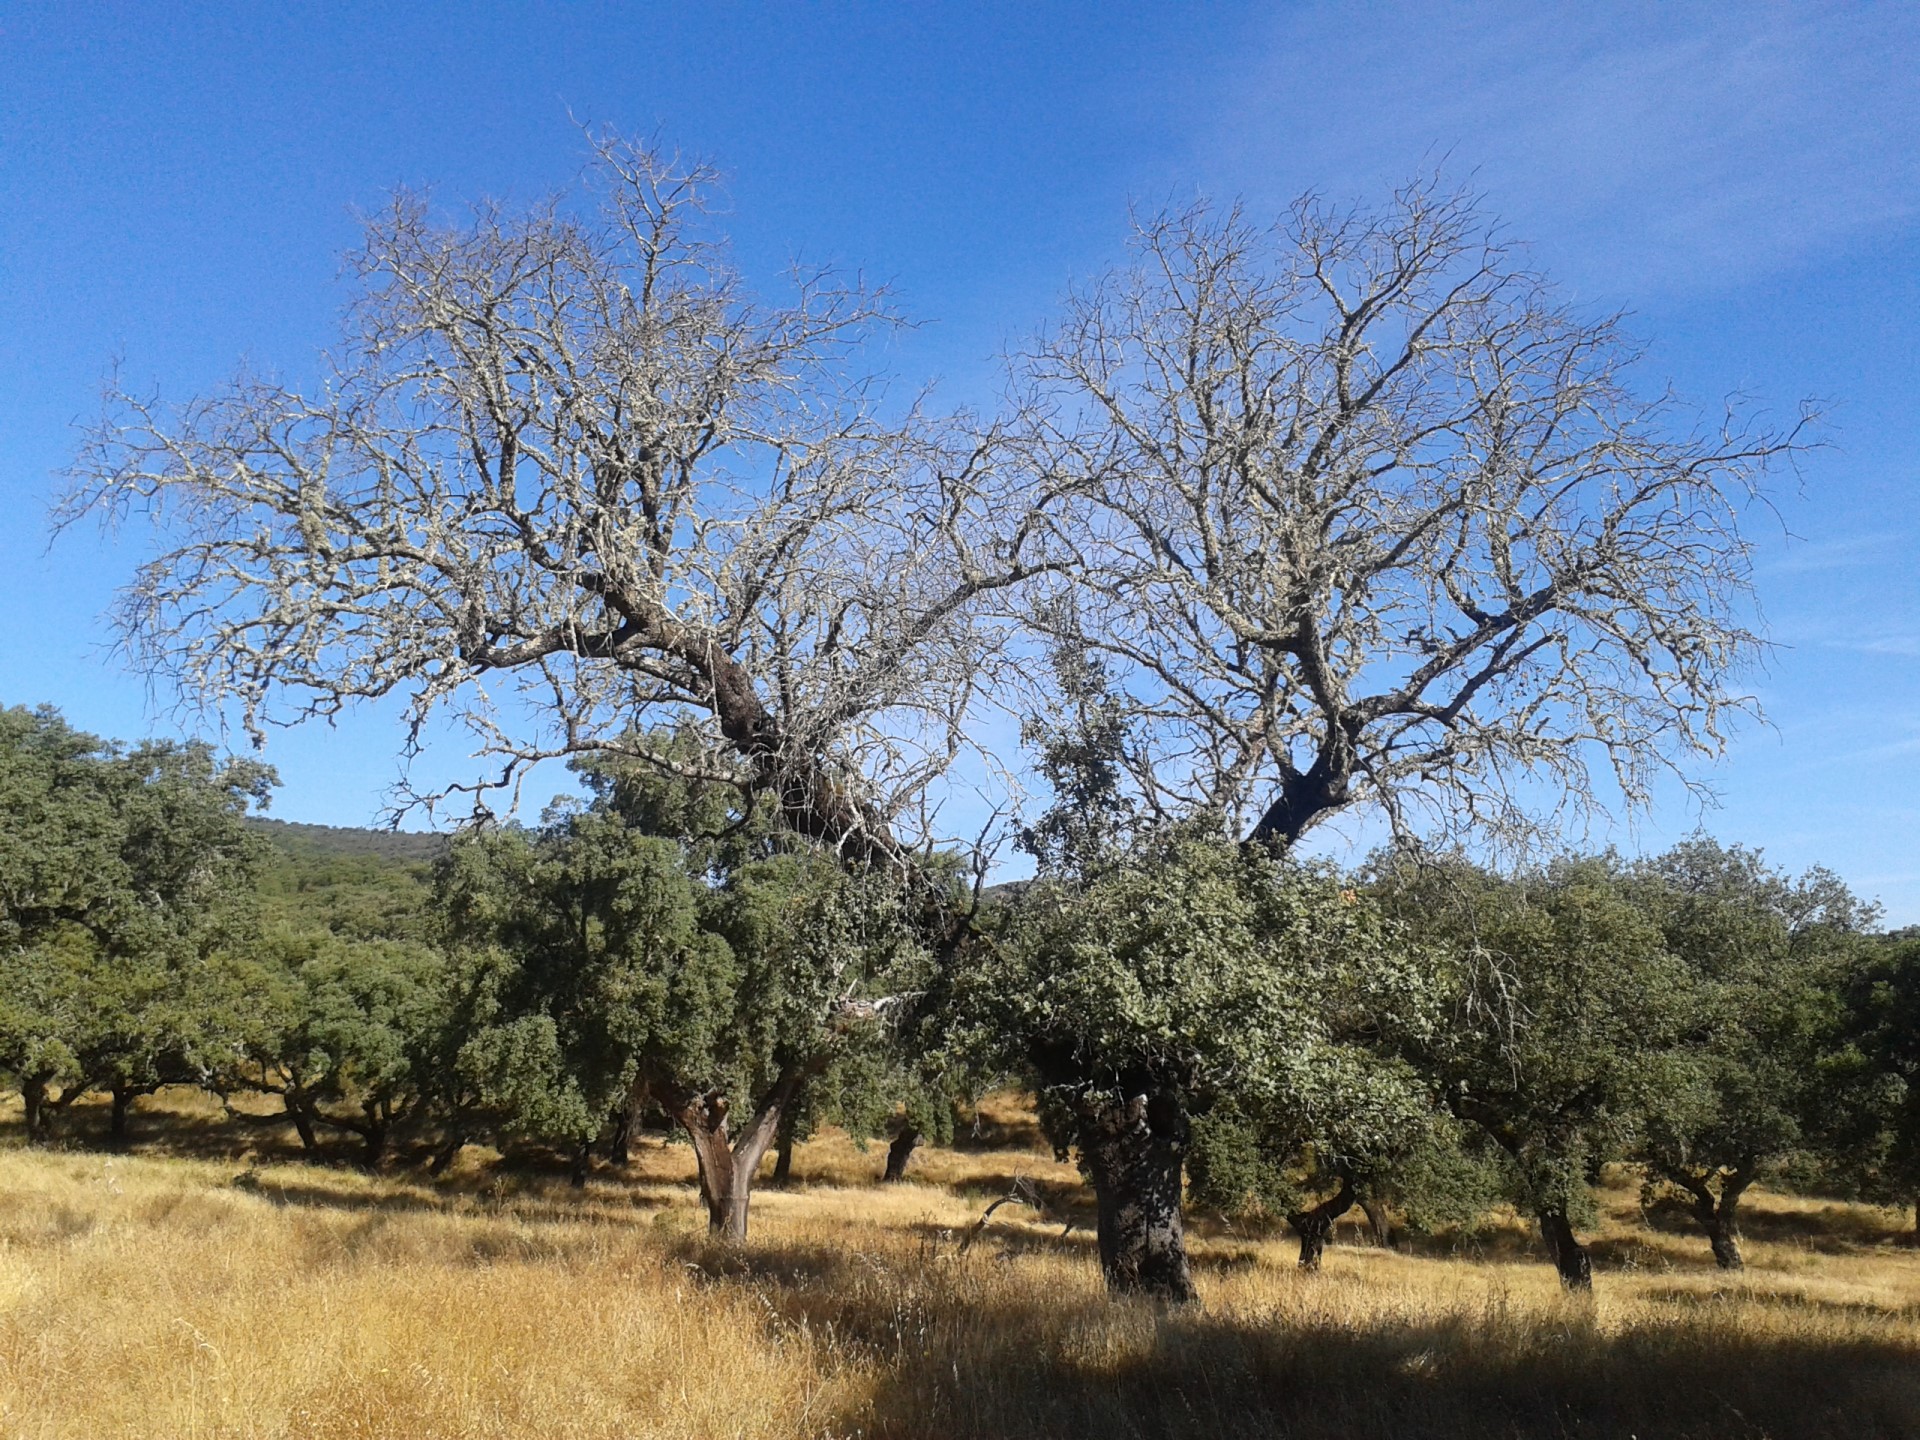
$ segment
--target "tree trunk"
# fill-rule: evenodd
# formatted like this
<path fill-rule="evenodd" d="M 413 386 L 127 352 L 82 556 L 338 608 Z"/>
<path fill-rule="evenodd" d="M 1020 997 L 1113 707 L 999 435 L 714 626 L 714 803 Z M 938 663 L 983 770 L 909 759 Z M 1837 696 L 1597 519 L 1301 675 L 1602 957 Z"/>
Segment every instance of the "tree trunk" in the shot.
<path fill-rule="evenodd" d="M 777 1139 L 775 1163 L 770 1182 L 777 1187 L 785 1187 L 790 1183 L 794 1142 L 791 1131 L 783 1127 Z"/>
<path fill-rule="evenodd" d="M 370 1102 L 362 1106 L 366 1119 L 364 1126 L 355 1127 L 363 1137 L 363 1164 L 370 1170 L 379 1169 L 385 1159 L 390 1128 L 391 1115 Z"/>
<path fill-rule="evenodd" d="M 304 1151 L 310 1155 L 318 1152 L 319 1144 L 314 1123 L 303 1099 L 292 1092 L 285 1092 L 283 1096 L 283 1106 L 295 1129 Z"/>
<path fill-rule="evenodd" d="M 1707 1237 L 1717 1266 L 1725 1271 L 1745 1268 L 1739 1244 L 1738 1207 L 1745 1190 L 1752 1182 L 1752 1165 L 1744 1165 L 1721 1176 L 1721 1191 L 1716 1198 L 1711 1187 L 1712 1171 L 1702 1176 L 1669 1166 L 1662 1172 L 1692 1196 L 1692 1213 Z"/>
<path fill-rule="evenodd" d="M 615 1110 L 612 1116 L 607 1143 L 607 1160 L 610 1165 L 617 1168 L 625 1167 L 630 1161 L 630 1137 L 633 1126 L 634 1104 L 630 1102 Z"/>
<path fill-rule="evenodd" d="M 1709 1205 L 1706 1220 L 1711 1251 L 1719 1268 L 1729 1270 L 1743 1270 L 1744 1264 L 1739 1244 L 1738 1207 L 1745 1191 L 1751 1182 L 1748 1172 L 1743 1169 L 1723 1178 L 1718 1204 Z"/>
<path fill-rule="evenodd" d="M 1288 1214 L 1288 1223 L 1300 1237 L 1298 1265 L 1305 1270 L 1316 1271 L 1320 1268 L 1324 1247 L 1331 1234 L 1335 1221 L 1352 1207 L 1356 1199 L 1355 1185 L 1350 1174 L 1341 1173 L 1340 1187 L 1336 1194 L 1306 1210 Z"/>
<path fill-rule="evenodd" d="M 1099 1255 L 1109 1290 L 1119 1294 L 1141 1294 L 1172 1303 L 1188 1303 L 1197 1297 L 1183 1240 L 1182 1175 L 1188 1136 L 1187 1120 L 1178 1097 L 1164 1093 L 1082 1113 L 1081 1149 L 1097 1200 Z"/>
<path fill-rule="evenodd" d="M 1570 1291 L 1591 1291 L 1591 1259 L 1585 1248 L 1577 1241 L 1566 1213 L 1557 1209 L 1544 1209 L 1538 1215 L 1541 1233 L 1564 1288 Z"/>
<path fill-rule="evenodd" d="M 50 1140 L 52 1113 L 47 1104 L 47 1080 L 37 1077 L 26 1077 L 21 1080 L 26 1138 L 31 1145 L 44 1145 Z"/>
<path fill-rule="evenodd" d="M 717 1116 L 704 1131 L 688 1130 L 694 1144 L 699 1171 L 701 1195 L 708 1212 L 710 1237 L 729 1242 L 743 1241 L 747 1237 L 752 1175 L 740 1176 L 726 1131 L 725 1100 L 723 1096 L 717 1100 Z"/>
<path fill-rule="evenodd" d="M 584 1189 L 587 1183 L 591 1166 L 591 1139 L 582 1139 L 576 1147 L 570 1171 L 570 1185 L 576 1189 Z"/>
<path fill-rule="evenodd" d="M 466 1137 L 463 1132 L 455 1131 L 446 1136 L 442 1144 L 433 1157 L 428 1167 L 428 1175 L 435 1177 L 442 1175 L 451 1165 L 465 1145 Z"/>
<path fill-rule="evenodd" d="M 1384 1202 L 1375 1196 L 1370 1195 L 1362 1198 L 1359 1202 L 1367 1219 L 1369 1231 L 1374 1244 L 1383 1249 L 1391 1248 L 1392 1240 L 1390 1215 Z"/>
<path fill-rule="evenodd" d="M 130 1087 L 116 1086 L 111 1089 L 112 1103 L 109 1134 L 111 1143 L 117 1147 L 125 1147 L 130 1141 L 129 1111 L 132 1101 L 139 1092 Z"/>
<path fill-rule="evenodd" d="M 883 1183 L 898 1183 L 903 1181 L 907 1167 L 920 1139 L 920 1133 L 911 1123 L 904 1124 L 889 1145 L 885 1167 L 882 1178 Z"/>
<path fill-rule="evenodd" d="M 824 1060 L 816 1061 L 788 1067 L 764 1097 L 746 1128 L 729 1143 L 727 1098 L 717 1090 L 701 1095 L 679 1086 L 663 1085 L 653 1091 L 687 1133 L 695 1151 L 702 1199 L 708 1211 L 710 1236 L 734 1244 L 747 1237 L 751 1188 L 760 1163 L 774 1139 L 784 1115 L 804 1081 Z"/>

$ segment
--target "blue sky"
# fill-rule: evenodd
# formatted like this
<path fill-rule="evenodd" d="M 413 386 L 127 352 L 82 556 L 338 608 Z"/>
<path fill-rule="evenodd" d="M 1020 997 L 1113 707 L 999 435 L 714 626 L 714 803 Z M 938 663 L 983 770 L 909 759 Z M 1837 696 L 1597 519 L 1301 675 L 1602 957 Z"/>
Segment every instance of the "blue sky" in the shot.
<path fill-rule="evenodd" d="M 537 196 L 578 172 L 584 146 L 568 115 L 661 136 L 720 161 L 729 175 L 735 245 L 748 272 L 768 274 L 799 254 L 891 279 L 921 326 L 894 344 L 897 370 L 957 401 L 991 393 L 997 352 L 1048 315 L 1063 288 L 1116 256 L 1128 208 L 1206 192 L 1274 210 L 1304 189 L 1361 198 L 1434 163 L 1474 186 L 1580 302 L 1627 310 L 1649 349 L 1648 375 L 1707 405 L 1740 391 L 1784 414 L 1810 396 L 1829 411 L 1828 442 L 1780 497 L 1781 525 L 1760 531 L 1762 598 L 1778 650 L 1755 684 L 1771 724 L 1749 727 L 1710 778 L 1724 798 L 1704 823 L 1789 865 L 1830 864 L 1904 923 L 1920 922 L 1920 84 L 1920 5 L 664 5 L 142 6 L 0 3 L 0 601 L 0 701 L 57 703 L 77 725 L 122 737 L 170 730 L 165 701 L 106 656 L 100 615 L 141 550 L 140 537 L 69 536 L 47 551 L 44 506 L 107 369 L 178 398 L 215 384 L 243 360 L 296 378 L 331 337 L 354 215 L 396 184 L 430 184 L 442 200 Z M 392 717 L 374 713 L 327 731 L 279 735 L 268 750 L 286 780 L 275 813 L 331 823 L 369 822 L 398 771 Z M 1634 849 L 1665 844 L 1703 819 L 1676 793 L 1640 824 L 1596 835 Z M 420 763 L 456 771 L 458 750 L 443 745 Z"/>

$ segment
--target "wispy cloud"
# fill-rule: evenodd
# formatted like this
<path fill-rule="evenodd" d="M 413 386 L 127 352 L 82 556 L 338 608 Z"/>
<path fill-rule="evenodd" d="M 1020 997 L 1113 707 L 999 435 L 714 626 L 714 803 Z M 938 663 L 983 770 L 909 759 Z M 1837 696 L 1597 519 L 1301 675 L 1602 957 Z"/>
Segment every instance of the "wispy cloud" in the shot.
<path fill-rule="evenodd" d="M 1438 7 L 1404 1 L 1373 6 L 1321 5 L 1290 11 L 1277 25 L 1270 48 L 1223 90 L 1220 124 L 1238 190 L 1254 175 L 1286 191 L 1308 180 L 1335 192 L 1375 187 L 1450 152 L 1453 170 L 1474 170 L 1502 213 L 1555 252 L 1555 266 L 1617 291 L 1736 283 L 1920 217 L 1920 6 L 1796 3 L 1481 4 Z"/>
<path fill-rule="evenodd" d="M 1920 549 L 1913 536 L 1896 529 L 1870 535 L 1844 536 L 1818 541 L 1794 543 L 1768 557 L 1760 566 L 1762 573 L 1769 575 L 1811 574 L 1881 566 L 1896 555 Z"/>
<path fill-rule="evenodd" d="M 1858 653 L 1906 658 L 1920 658 L 1920 632 L 1908 631 L 1841 637 L 1830 637 L 1821 641 L 1827 648 Z"/>

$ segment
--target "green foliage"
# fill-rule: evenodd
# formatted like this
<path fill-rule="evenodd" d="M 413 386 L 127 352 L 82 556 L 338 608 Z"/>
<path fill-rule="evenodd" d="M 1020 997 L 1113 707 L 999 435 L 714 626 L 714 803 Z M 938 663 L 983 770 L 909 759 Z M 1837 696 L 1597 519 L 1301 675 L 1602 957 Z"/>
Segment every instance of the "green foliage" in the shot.
<path fill-rule="evenodd" d="M 450 945 L 484 957 L 491 1001 L 456 1061 L 486 1106 L 517 1125 L 578 1142 L 592 1137 L 638 1083 L 725 1097 L 746 1111 L 784 1074 L 833 1072 L 834 1114 L 873 1122 L 874 1105 L 861 1094 L 883 1071 L 857 1053 L 883 1041 L 882 992 L 915 983 L 928 962 L 911 938 L 899 885 L 885 876 L 849 874 L 827 856 L 787 842 L 752 814 L 734 810 L 725 789 L 682 781 L 655 768 L 590 769 L 591 804 L 557 808 L 537 832 L 501 831 L 458 844 L 439 869 L 438 898 Z"/>
<path fill-rule="evenodd" d="M 1461 861 L 1391 857 L 1376 865 L 1373 888 L 1384 907 L 1435 943 L 1446 1018 L 1413 1053 L 1453 1113 L 1479 1127 L 1509 1158 L 1513 1200 L 1527 1210 L 1579 1216 L 1590 1210 L 1589 1182 L 1603 1164 L 1630 1155 L 1653 1114 L 1686 1078 L 1674 1055 L 1688 1019 L 1687 969 L 1667 950 L 1659 927 L 1635 900 L 1619 864 L 1609 857 L 1564 862 L 1508 880 Z"/>
<path fill-rule="evenodd" d="M 148 742 L 127 749 L 72 730 L 51 708 L 0 710 L 0 1066 L 28 1096 L 31 1128 L 44 1137 L 45 1105 L 63 1105 L 93 1086 L 133 1094 L 170 1081 L 201 1078 L 231 1048 L 235 1006 L 224 988 L 226 956 L 245 935 L 249 921 L 243 901 L 261 854 L 242 822 L 249 803 L 264 802 L 272 772 L 248 761 L 219 762 L 207 745 Z"/>
<path fill-rule="evenodd" d="M 1835 1081 L 1825 1062 L 1844 1026 L 1842 998 L 1845 978 L 1874 917 L 1834 875 L 1817 869 L 1796 877 L 1766 866 L 1759 853 L 1702 838 L 1630 869 L 1630 892 L 1652 919 L 1682 971 L 1685 1028 L 1666 1072 L 1671 1084 L 1648 1112 L 1640 1149 L 1654 1174 L 1694 1191 L 1715 1180 L 1741 1187 L 1775 1170 L 1805 1145 L 1816 1144 L 1831 1124 Z"/>
<path fill-rule="evenodd" d="M 1920 1208 L 1920 932 L 1908 930 L 1860 948 L 1843 990 L 1844 1019 L 1841 1037 L 1826 1063 L 1828 1125 L 1823 1135 L 1826 1162 L 1824 1178 L 1867 1198 Z"/>
<path fill-rule="evenodd" d="M 262 926 L 301 932 L 317 930 L 342 937 L 369 940 L 424 938 L 430 929 L 432 863 L 448 849 L 449 837 L 297 824 L 255 818 L 247 822 L 253 833 L 267 842 L 267 854 L 257 882 Z"/>
<path fill-rule="evenodd" d="M 1170 834 L 1154 838 L 1083 882 L 1041 880 L 1023 893 L 1006 938 L 965 984 L 958 1042 L 1010 1064 L 1023 1062 L 1039 1078 L 1058 1142 L 1070 1143 L 1074 1112 L 1085 1103 L 1117 1103 L 1142 1092 L 1178 1094 L 1190 1109 L 1228 1100 L 1300 1135 L 1342 1134 L 1342 1145 L 1382 1144 L 1406 1107 L 1417 1105 L 1418 1082 L 1405 1067 L 1382 1057 L 1369 1041 L 1387 1028 L 1422 1025 L 1423 966 L 1410 945 L 1371 906 L 1329 872 L 1201 836 Z"/>

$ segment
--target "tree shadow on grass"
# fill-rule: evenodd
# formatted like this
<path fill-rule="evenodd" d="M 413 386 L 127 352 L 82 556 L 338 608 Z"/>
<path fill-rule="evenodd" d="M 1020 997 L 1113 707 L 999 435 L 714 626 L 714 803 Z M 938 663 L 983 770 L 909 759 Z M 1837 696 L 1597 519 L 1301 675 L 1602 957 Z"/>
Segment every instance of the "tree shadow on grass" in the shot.
<path fill-rule="evenodd" d="M 1153 1338 L 1115 1352 L 1040 1337 L 1019 1325 L 915 1358 L 896 1366 L 860 1423 L 875 1437 L 1099 1436 L 1119 1440 L 1141 1437 L 1237 1436 L 1298 1440 L 1360 1440 L 1364 1437 L 1683 1437 L 1804 1437 L 1808 1440 L 1859 1440 L 1920 1434 L 1920 1388 L 1910 1347 L 1864 1341 L 1787 1341 L 1667 1328 L 1610 1335 L 1574 1326 L 1491 1332 L 1452 1322 L 1267 1329 L 1202 1314 L 1157 1317 Z"/>
<path fill-rule="evenodd" d="M 1787 1209 L 1747 1205 L 1740 1211 L 1739 1226 L 1743 1240 L 1788 1245 L 1823 1254 L 1846 1254 L 1909 1242 L 1913 1230 L 1906 1215 L 1835 1201 L 1828 1204 Z M 1704 1233 L 1683 1199 L 1667 1194 L 1654 1199 L 1642 1211 L 1649 1227 L 1664 1234 L 1689 1237 L 1706 1244 Z"/>
<path fill-rule="evenodd" d="M 1731 1306 L 1693 1308 L 1619 1326 L 1602 1326 L 1592 1306 L 1573 1301 L 1526 1310 L 1496 1302 L 1401 1316 L 1283 1304 L 1267 1315 L 1110 1302 L 1081 1288 L 1062 1294 L 978 1252 L 964 1261 L 865 1254 L 818 1245 L 773 1245 L 725 1255 L 690 1245 L 681 1258 L 707 1285 L 751 1289 L 773 1335 L 831 1336 L 835 1351 L 871 1365 L 879 1378 L 866 1403 L 839 1418 L 838 1434 L 978 1440 L 1008 1436 L 1178 1440 L 1222 1436 L 1307 1440 L 1431 1437 L 1735 1440 L 1890 1440 L 1920 1433 L 1920 1345 L 1881 1316 L 1847 1330 L 1827 1320 L 1798 1336 Z"/>

